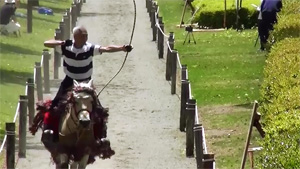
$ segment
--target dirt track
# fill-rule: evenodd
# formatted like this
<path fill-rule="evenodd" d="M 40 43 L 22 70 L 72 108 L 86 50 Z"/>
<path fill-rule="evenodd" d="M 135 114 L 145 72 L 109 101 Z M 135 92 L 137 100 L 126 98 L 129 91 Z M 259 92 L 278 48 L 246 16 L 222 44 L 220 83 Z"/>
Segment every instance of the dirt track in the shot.
<path fill-rule="evenodd" d="M 129 55 L 125 65 L 122 71 L 100 95 L 100 99 L 103 105 L 110 108 L 110 116 L 108 126 L 108 137 L 111 141 L 112 146 L 116 153 L 111 159 L 105 160 L 98 159 L 95 163 L 86 167 L 90 169 L 102 168 L 111 169 L 196 169 L 196 163 L 195 158 L 185 158 L 185 133 L 181 133 L 178 128 L 179 120 L 179 111 L 180 101 L 176 95 L 170 95 L 170 85 L 165 79 L 165 59 L 159 60 L 157 54 L 156 43 L 152 42 L 152 38 L 149 18 L 145 6 L 145 0 L 137 0 L 137 20 L 133 43 L 134 49 Z M 116 44 L 121 45 L 129 43 L 134 17 L 133 2 L 129 0 L 87 0 L 82 9 L 82 16 L 77 23 L 86 27 L 89 33 L 89 41 L 95 43 L 105 46 L 111 44 Z M 93 78 L 98 91 L 102 88 L 119 69 L 124 59 L 125 52 L 110 54 L 103 54 L 94 58 L 94 73 Z M 28 141 L 27 158 L 19 160 L 17 168 L 22 169 L 36 168 L 47 169 L 54 168 L 54 165 L 50 163 L 50 154 L 45 150 L 40 142 L 40 135 L 33 137 L 28 134 Z M 62 71 L 60 77 L 63 77 Z M 51 90 L 55 93 L 55 89 Z"/>

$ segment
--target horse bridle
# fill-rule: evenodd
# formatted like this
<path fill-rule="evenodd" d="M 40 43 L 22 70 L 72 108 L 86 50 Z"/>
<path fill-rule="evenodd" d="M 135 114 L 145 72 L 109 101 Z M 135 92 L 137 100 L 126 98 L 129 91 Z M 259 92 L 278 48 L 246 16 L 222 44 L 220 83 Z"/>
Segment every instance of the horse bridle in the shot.
<path fill-rule="evenodd" d="M 77 110 L 76 106 L 76 102 L 73 94 L 73 96 L 72 96 L 71 100 L 70 104 L 71 103 L 74 110 L 75 115 L 78 121 L 79 121 L 78 115 L 81 113 L 79 112 L 86 111 L 91 115 L 94 109 L 96 102 L 95 98 L 96 100 L 97 98 L 93 95 L 95 94 L 88 93 L 92 96 L 93 100 L 92 105 L 92 110 L 85 109 L 81 109 Z M 72 119 L 77 126 L 79 124 L 76 124 L 76 120 L 72 118 L 74 117 L 72 115 L 71 117 Z"/>

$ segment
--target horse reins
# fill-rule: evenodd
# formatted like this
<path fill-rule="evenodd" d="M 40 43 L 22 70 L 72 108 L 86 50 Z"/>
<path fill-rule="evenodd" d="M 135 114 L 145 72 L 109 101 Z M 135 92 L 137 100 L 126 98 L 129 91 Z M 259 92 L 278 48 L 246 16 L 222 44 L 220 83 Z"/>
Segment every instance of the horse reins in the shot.
<path fill-rule="evenodd" d="M 127 51 L 123 62 L 120 68 L 116 74 L 112 77 L 100 91 L 97 95 L 98 98 L 100 94 L 110 83 L 120 72 L 123 68 L 127 59 L 129 51 L 128 53 Z M 135 0 L 133 0 L 134 8 L 134 17 L 133 26 L 130 39 L 129 44 L 130 46 L 132 43 L 132 41 L 135 29 L 136 21 L 136 4 Z"/>

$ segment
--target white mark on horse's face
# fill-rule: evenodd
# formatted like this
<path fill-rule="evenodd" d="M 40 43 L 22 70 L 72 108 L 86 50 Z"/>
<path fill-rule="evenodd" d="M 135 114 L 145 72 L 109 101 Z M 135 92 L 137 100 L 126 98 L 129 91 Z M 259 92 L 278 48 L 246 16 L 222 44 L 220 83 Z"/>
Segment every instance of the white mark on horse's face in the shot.
<path fill-rule="evenodd" d="M 93 87 L 93 79 L 91 79 L 91 81 L 90 79 L 88 83 L 84 82 L 82 82 L 80 83 L 75 80 L 73 80 L 73 84 L 75 88 L 78 87 L 87 88 L 92 89 Z"/>
<path fill-rule="evenodd" d="M 83 111 L 79 113 L 79 120 L 84 121 L 90 121 L 90 117 L 89 112 L 85 111 Z"/>
<path fill-rule="evenodd" d="M 77 111 L 80 111 L 78 115 L 78 119 L 81 120 L 85 121 L 90 120 L 90 114 L 89 114 L 92 110 L 93 101 L 93 97 L 89 94 L 84 92 L 80 92 L 78 93 L 74 93 L 75 106 Z"/>

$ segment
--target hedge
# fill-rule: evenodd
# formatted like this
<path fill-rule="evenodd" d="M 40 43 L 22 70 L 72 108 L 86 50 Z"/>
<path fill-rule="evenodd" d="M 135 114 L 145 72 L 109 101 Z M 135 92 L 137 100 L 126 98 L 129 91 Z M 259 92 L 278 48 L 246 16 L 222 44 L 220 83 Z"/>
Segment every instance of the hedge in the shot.
<path fill-rule="evenodd" d="M 270 53 L 269 53 L 264 72 L 265 78 L 262 86 L 261 95 L 262 93 L 261 102 L 261 106 L 259 110 L 262 114 L 264 130 L 267 134 L 261 143 L 263 150 L 258 158 L 258 168 L 282 168 L 286 169 L 293 168 L 300 168 L 300 47 L 300 38 L 287 38 L 276 43 L 273 47 Z"/>
<path fill-rule="evenodd" d="M 288 1 L 283 1 L 283 8 L 281 12 L 279 13 L 278 22 L 279 23 L 274 26 L 274 30 L 271 34 L 270 38 L 274 37 L 274 40 L 277 41 L 283 40 L 285 38 L 300 37 L 300 1 L 298 0 L 290 0 Z"/>
<path fill-rule="evenodd" d="M 196 0 L 193 4 L 196 8 L 200 8 L 193 20 L 194 23 L 199 23 L 197 24 L 204 27 L 213 28 L 220 28 L 224 27 L 223 24 L 223 20 L 225 12 L 224 11 L 224 1 L 216 0 Z M 255 8 L 251 7 L 252 2 L 254 4 L 260 5 L 260 0 L 249 0 L 247 1 L 243 1 L 243 7 L 240 9 L 239 14 L 240 20 L 239 18 L 239 23 L 243 25 L 244 28 L 251 28 L 257 24 L 258 13 Z M 230 1 L 227 1 L 226 20 L 226 27 L 228 28 L 237 26 L 236 25 L 236 11 L 235 6 L 232 0 L 228 0 Z"/>

